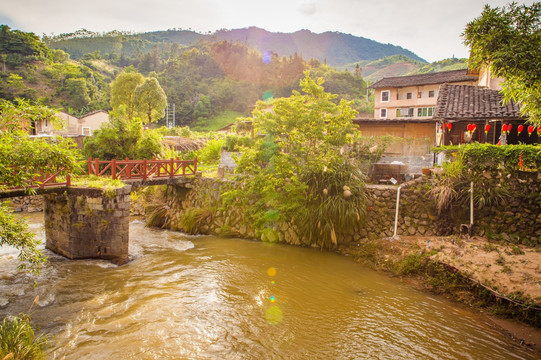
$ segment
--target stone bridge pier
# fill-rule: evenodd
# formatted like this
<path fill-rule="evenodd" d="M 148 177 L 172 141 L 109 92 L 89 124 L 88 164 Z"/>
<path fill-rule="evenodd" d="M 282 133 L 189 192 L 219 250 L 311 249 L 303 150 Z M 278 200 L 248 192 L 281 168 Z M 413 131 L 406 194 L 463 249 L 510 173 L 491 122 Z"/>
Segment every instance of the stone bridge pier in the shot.
<path fill-rule="evenodd" d="M 129 236 L 129 220 L 131 200 L 130 194 L 132 186 L 127 185 L 121 188 L 105 191 L 101 189 L 68 187 L 63 192 L 44 195 L 44 212 L 46 235 L 46 248 L 70 259 L 94 258 L 105 259 L 120 264 L 128 262 Z"/>

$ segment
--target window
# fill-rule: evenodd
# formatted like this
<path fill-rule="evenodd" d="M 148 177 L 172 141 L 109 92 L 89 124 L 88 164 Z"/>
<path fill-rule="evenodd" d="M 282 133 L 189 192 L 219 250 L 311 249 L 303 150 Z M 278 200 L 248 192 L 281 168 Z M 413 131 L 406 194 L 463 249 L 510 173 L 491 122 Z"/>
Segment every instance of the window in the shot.
<path fill-rule="evenodd" d="M 380 118 L 387 118 L 387 109 L 380 109 Z"/>
<path fill-rule="evenodd" d="M 399 108 L 398 110 L 397 108 L 396 116 L 399 117 L 413 117 L 414 115 L 414 108 Z"/>
<path fill-rule="evenodd" d="M 409 91 L 406 95 L 406 99 L 412 99 L 412 93 L 410 92 Z"/>
<path fill-rule="evenodd" d="M 422 98 L 422 92 L 418 92 L 417 94 L 417 98 Z"/>
<path fill-rule="evenodd" d="M 435 95 L 435 91 L 434 90 L 430 90 L 428 94 L 429 97 L 434 97 Z"/>
<path fill-rule="evenodd" d="M 82 135 L 89 136 L 91 135 L 91 128 L 89 127 L 82 127 Z"/>
<path fill-rule="evenodd" d="M 388 102 L 390 97 L 390 91 L 382 91 L 381 94 L 381 102 Z"/>
<path fill-rule="evenodd" d="M 417 111 L 417 116 L 420 117 L 432 117 L 434 112 L 435 107 L 424 107 L 422 108 L 418 108 Z"/>
<path fill-rule="evenodd" d="M 46 129 L 49 125 L 48 124 L 48 120 L 47 117 L 44 121 L 44 126 Z"/>

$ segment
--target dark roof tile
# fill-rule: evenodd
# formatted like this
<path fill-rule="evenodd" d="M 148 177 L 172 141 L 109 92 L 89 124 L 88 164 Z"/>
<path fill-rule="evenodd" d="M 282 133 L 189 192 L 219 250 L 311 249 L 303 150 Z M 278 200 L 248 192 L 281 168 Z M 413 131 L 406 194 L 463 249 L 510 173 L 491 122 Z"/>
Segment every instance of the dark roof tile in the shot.
<path fill-rule="evenodd" d="M 512 101 L 507 104 L 503 104 L 503 98 L 500 92 L 496 90 L 487 89 L 476 86 L 461 85 L 443 84 L 440 88 L 433 119 L 458 120 L 493 119 L 520 119 L 524 118 L 520 114 L 520 105 Z"/>
<path fill-rule="evenodd" d="M 424 74 L 416 75 L 384 78 L 373 84 L 369 87 L 374 89 L 383 88 L 402 87 L 424 85 L 450 83 L 468 81 L 475 81 L 479 78 L 476 76 L 467 74 L 467 69 L 460 70 L 457 70 Z"/>

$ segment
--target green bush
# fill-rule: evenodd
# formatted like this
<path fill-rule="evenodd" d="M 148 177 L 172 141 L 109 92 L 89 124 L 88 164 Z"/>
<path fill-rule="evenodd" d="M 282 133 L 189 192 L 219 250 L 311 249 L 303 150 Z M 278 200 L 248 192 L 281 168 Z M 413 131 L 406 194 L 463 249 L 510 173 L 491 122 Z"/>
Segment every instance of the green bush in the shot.
<path fill-rule="evenodd" d="M 196 154 L 198 161 L 204 164 L 215 164 L 219 162 L 222 148 L 224 144 L 224 140 L 218 139 L 216 140 L 209 140 L 204 148 L 200 149 L 201 150 L 196 151 Z"/>
<path fill-rule="evenodd" d="M 250 136 L 228 135 L 225 139 L 225 146 L 226 150 L 230 152 L 239 151 L 241 146 L 242 147 L 250 147 L 253 145 L 253 141 Z"/>
<path fill-rule="evenodd" d="M 43 335 L 37 337 L 31 325 L 29 315 L 23 314 L 18 316 L 9 318 L 4 318 L 0 326 L 0 359 L 18 359 L 23 360 L 45 359 L 45 355 L 44 350 L 47 345 L 48 341 L 47 337 Z"/>
<path fill-rule="evenodd" d="M 466 168 L 476 171 L 501 169 L 509 172 L 520 170 L 526 170 L 539 171 L 541 168 L 541 145 L 526 145 L 522 144 L 516 145 L 507 145 L 501 146 L 489 144 L 474 143 L 466 146 L 447 146 L 435 148 L 434 152 L 446 152 L 449 156 L 454 157 L 460 154 Z"/>

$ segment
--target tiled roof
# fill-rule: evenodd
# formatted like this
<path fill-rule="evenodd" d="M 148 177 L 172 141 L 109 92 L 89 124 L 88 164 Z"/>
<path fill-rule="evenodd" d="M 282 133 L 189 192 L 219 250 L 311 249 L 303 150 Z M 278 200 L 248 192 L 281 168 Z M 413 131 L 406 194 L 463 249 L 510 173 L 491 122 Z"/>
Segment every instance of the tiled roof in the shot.
<path fill-rule="evenodd" d="M 475 81 L 479 78 L 476 76 L 467 74 L 467 69 L 463 69 L 461 70 L 457 70 L 424 74 L 418 75 L 404 76 L 384 78 L 373 84 L 369 87 L 374 89 L 383 88 L 389 88 L 413 86 L 448 83 L 468 81 Z"/>
<path fill-rule="evenodd" d="M 106 111 L 102 110 L 95 110 L 97 111 L 93 111 L 85 114 L 79 117 L 79 119 L 83 119 L 84 118 L 95 114 L 100 112 L 107 113 Z"/>
<path fill-rule="evenodd" d="M 433 118 L 438 119 L 455 120 L 492 119 L 522 119 L 520 113 L 520 109 L 518 104 L 512 101 L 504 106 L 503 102 L 503 98 L 500 92 L 496 90 L 487 89 L 476 86 L 461 85 L 443 84 L 440 88 L 436 107 Z"/>

